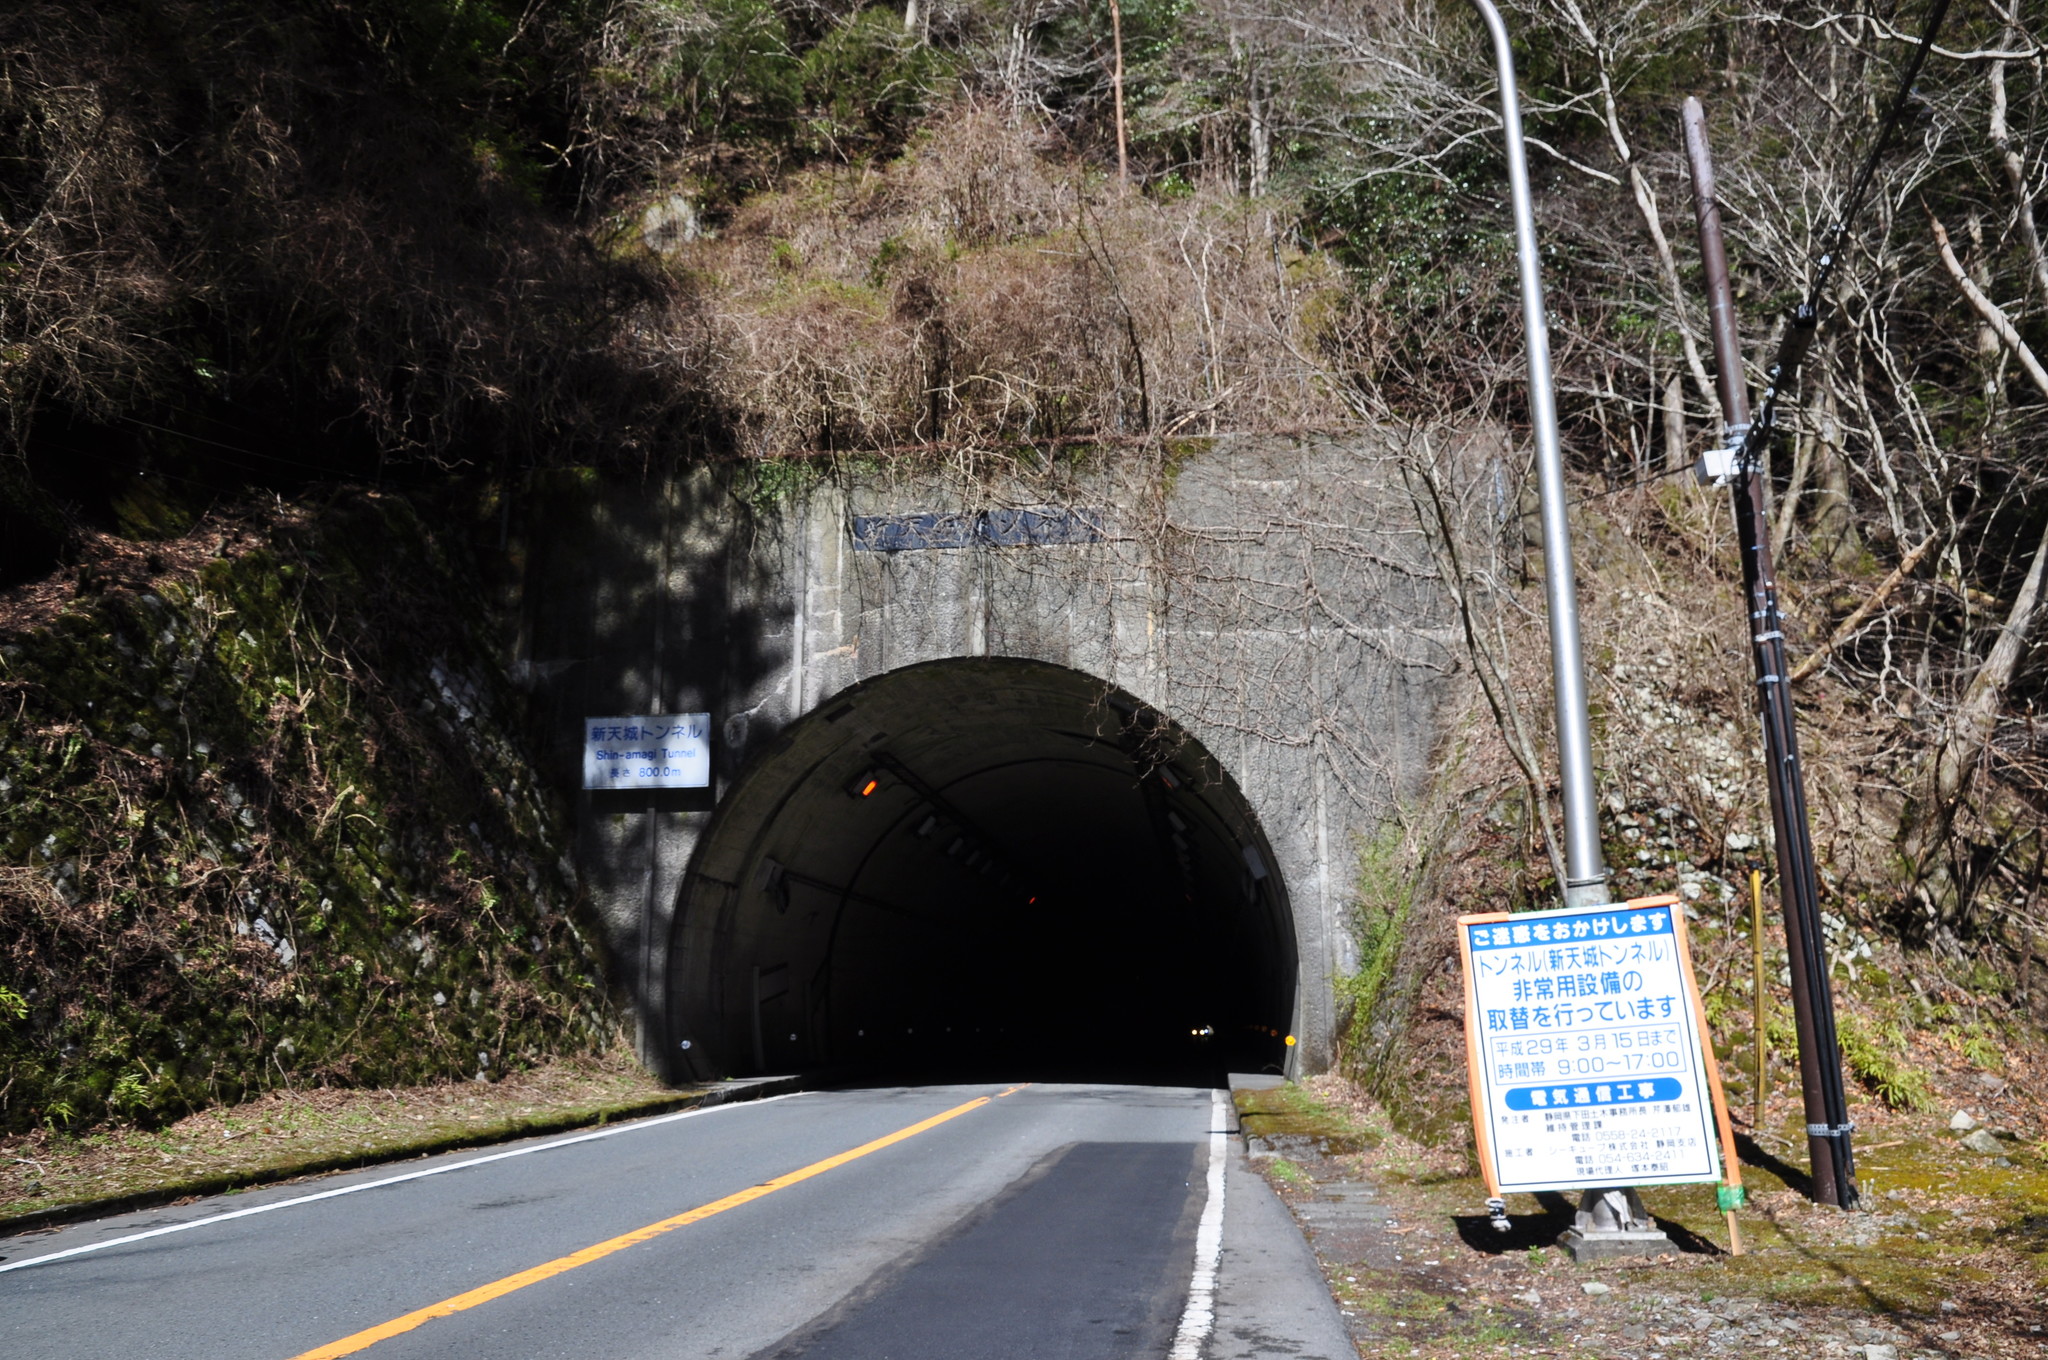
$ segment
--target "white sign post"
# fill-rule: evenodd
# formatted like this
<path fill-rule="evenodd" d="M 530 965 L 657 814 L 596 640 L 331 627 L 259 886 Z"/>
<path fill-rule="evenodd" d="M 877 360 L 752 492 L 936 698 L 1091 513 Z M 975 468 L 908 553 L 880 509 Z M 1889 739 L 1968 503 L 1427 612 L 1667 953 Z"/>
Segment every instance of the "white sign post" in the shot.
<path fill-rule="evenodd" d="M 1716 1152 L 1718 1073 L 1703 1055 L 1703 1020 L 1686 944 L 1682 907 L 1669 897 L 1608 906 L 1459 918 L 1459 938 L 1464 970 L 1470 1091 L 1480 1163 L 1493 1194 L 1717 1181 L 1722 1175 Z"/>
<path fill-rule="evenodd" d="M 704 788 L 710 785 L 709 713 L 587 718 L 584 723 L 584 789 L 612 789 Z"/>

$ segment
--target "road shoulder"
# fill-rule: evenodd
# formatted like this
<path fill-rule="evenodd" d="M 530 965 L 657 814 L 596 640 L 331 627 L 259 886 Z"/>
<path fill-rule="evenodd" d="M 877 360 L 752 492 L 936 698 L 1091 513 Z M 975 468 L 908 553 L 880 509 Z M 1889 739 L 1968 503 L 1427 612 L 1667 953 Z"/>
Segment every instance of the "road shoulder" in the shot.
<path fill-rule="evenodd" d="M 1399 1135 L 1384 1111 L 1338 1077 L 1237 1094 L 1250 1160 L 1300 1222 L 1359 1352 L 1447 1360 L 1545 1352 L 1614 1360 L 1649 1360 L 1680 1353 L 1811 1357 L 1815 1360 L 2008 1360 L 2039 1355 L 2048 1324 L 2041 1293 L 2042 1263 L 2022 1228 L 2042 1202 L 2043 1164 L 2029 1154 L 1967 1162 L 1933 1115 L 1917 1115 L 1918 1129 L 1869 1144 L 1865 1211 L 1851 1213 L 1809 1204 L 1788 1179 L 1796 1170 L 1745 1143 L 1744 1181 L 1753 1201 L 1740 1215 L 1745 1254 L 1733 1257 L 1711 1186 L 1649 1187 L 1644 1196 L 1675 1249 L 1654 1259 L 1575 1265 L 1552 1243 L 1572 1217 L 1564 1195 L 1510 1196 L 1510 1231 L 1493 1231 L 1465 1149 L 1422 1146 Z"/>
<path fill-rule="evenodd" d="M 1263 1357 L 1286 1356 L 1301 1360 L 1354 1360 L 1357 1355 L 1314 1250 L 1286 1204 L 1248 1161 L 1243 1129 L 1239 1125 L 1229 1140 L 1225 1177 L 1225 1214 L 1218 1274 L 1215 1328 L 1204 1352 L 1205 1360 L 1258 1360 Z M 1232 1074 L 1233 1094 L 1272 1086 L 1268 1079 Z"/>
<path fill-rule="evenodd" d="M 1261 1176 L 1250 1167 L 1241 1140 L 1233 1138 L 1227 1165 L 1223 1245 L 1219 1269 L 1215 1327 L 1206 1360 L 1252 1360 L 1279 1355 L 1304 1360 L 1353 1360 L 1356 1355 L 1318 1260 L 1290 1212 Z"/>
<path fill-rule="evenodd" d="M 412 1088 L 275 1092 L 245 1104 L 203 1111 L 160 1130 L 105 1130 L 82 1137 L 46 1133 L 6 1140 L 0 1150 L 8 1165 L 0 1181 L 0 1237 L 317 1176 L 387 1164 L 797 1089 L 795 1078 L 748 1079 L 677 1089 L 665 1088 L 634 1066 L 588 1063 L 558 1065 L 491 1084 L 461 1083 Z"/>

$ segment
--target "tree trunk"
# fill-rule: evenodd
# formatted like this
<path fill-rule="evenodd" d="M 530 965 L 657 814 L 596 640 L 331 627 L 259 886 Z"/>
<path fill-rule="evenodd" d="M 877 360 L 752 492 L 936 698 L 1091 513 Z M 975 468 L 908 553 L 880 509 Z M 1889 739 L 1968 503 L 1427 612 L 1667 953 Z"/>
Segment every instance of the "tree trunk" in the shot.
<path fill-rule="evenodd" d="M 1921 807 L 1909 809 L 1902 847 L 1913 870 L 1932 895 L 1938 908 L 1953 911 L 1955 886 L 1941 859 L 1953 828 L 1956 812 L 1972 777 L 1994 735 L 2006 692 L 2025 652 L 2028 635 L 2037 616 L 2048 555 L 2048 528 L 2044 528 L 2029 570 L 1993 646 L 1940 735 L 1925 778 Z"/>
<path fill-rule="evenodd" d="M 1776 523 L 1771 533 L 1772 561 L 1782 561 L 1808 477 L 1817 443 L 1818 411 L 1810 408 L 1804 423 L 1807 427 L 1794 441 L 1794 455 L 1785 493 L 1777 510 Z"/>
<path fill-rule="evenodd" d="M 2044 526 L 2026 577 L 2013 602 L 1998 637 L 1939 736 L 1923 779 L 1920 797 L 1907 807 L 1900 844 L 1908 865 L 1939 912 L 1951 915 L 1957 908 L 1957 886 L 1941 858 L 1950 841 L 1956 813 L 1977 766 L 1994 735 L 2004 697 L 2024 652 L 2037 613 L 2048 556 L 2048 526 Z M 1940 258 L 1958 287 L 1985 324 L 2014 355 L 2037 389 L 2048 397 L 2048 373 L 2001 308 L 1984 293 L 1957 258 L 1943 225 L 1930 212 L 1928 218 Z"/>
<path fill-rule="evenodd" d="M 1831 380 L 1825 388 L 1817 437 L 1818 484 L 1814 514 L 1814 545 L 1823 557 L 1838 568 L 1851 564 L 1862 554 L 1863 546 L 1855 525 L 1848 466 L 1842 451 L 1838 402 Z"/>
<path fill-rule="evenodd" d="M 1114 55 L 1113 78 L 1112 77 L 1118 160 L 1118 176 L 1120 187 L 1129 183 L 1124 93 L 1124 66 L 1121 33 L 1121 17 L 1119 0 L 1110 0 L 1110 12 L 1112 20 Z"/>
<path fill-rule="evenodd" d="M 1681 378 L 1674 373 L 1665 387 L 1662 404 L 1666 470 L 1676 472 L 1688 466 L 1690 461 L 1683 404 L 1683 387 Z"/>

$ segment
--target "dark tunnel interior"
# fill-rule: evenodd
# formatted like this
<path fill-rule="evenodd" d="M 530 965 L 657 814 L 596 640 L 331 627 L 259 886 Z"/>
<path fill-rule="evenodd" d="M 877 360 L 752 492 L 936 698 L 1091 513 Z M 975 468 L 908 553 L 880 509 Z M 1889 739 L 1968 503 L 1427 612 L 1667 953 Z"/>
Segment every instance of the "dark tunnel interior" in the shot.
<path fill-rule="evenodd" d="M 868 680 L 825 702 L 753 757 L 712 818 L 680 893 L 670 947 L 667 1045 L 683 1076 L 699 1078 L 792 1070 L 850 1082 L 988 1079 L 1210 1083 L 1227 1071 L 1283 1070 L 1295 1002 L 1296 954 L 1289 905 L 1267 841 L 1226 770 L 1168 719 L 1084 673 L 1021 659 L 970 659 L 925 663 Z"/>

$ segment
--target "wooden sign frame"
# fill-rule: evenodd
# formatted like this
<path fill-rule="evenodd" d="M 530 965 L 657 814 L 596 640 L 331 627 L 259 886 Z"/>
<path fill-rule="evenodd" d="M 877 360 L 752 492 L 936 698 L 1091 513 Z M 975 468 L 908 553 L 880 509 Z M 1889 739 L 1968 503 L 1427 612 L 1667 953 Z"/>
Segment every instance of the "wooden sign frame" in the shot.
<path fill-rule="evenodd" d="M 1671 936 L 1674 941 L 1685 1004 L 1690 1007 L 1691 1032 L 1698 1043 L 1697 1055 L 1719 1155 L 1719 1180 L 1739 1193 L 1740 1175 L 1722 1082 L 1692 961 L 1683 902 L 1675 893 L 1626 900 L 1567 913 L 1543 913 L 1539 919 L 1548 921 L 1624 911 L 1670 908 Z M 1500 1199 L 1504 1196 L 1483 1071 L 1484 1052 L 1480 1008 L 1474 989 L 1474 964 L 1470 927 L 1523 921 L 1526 917 L 1499 912 L 1463 915 L 1457 918 L 1461 984 L 1464 992 L 1468 1090 L 1478 1161 L 1490 1198 Z M 1517 1193 L 1556 1190 L 1619 1188 L 1615 1181 L 1570 1182 L 1512 1187 Z M 1636 1178 L 1635 1184 L 1703 1183 L 1716 1177 L 1689 1175 L 1676 1178 Z"/>

